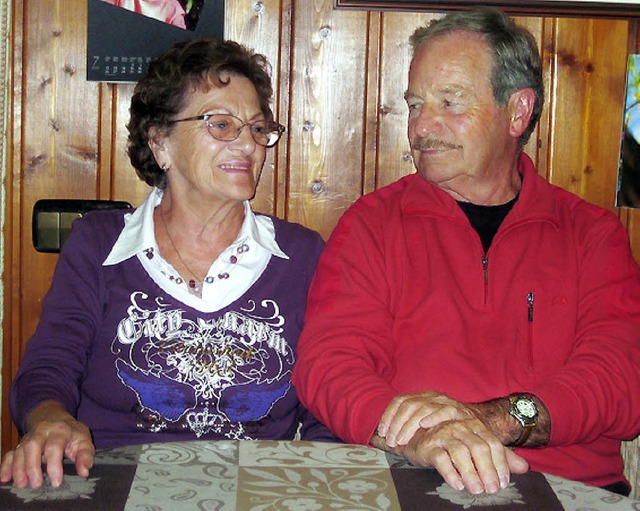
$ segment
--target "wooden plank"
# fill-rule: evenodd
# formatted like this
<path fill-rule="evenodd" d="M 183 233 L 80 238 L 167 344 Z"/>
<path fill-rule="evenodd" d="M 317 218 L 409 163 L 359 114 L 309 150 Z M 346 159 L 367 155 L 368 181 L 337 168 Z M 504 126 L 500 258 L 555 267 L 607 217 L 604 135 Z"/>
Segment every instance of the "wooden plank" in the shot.
<path fill-rule="evenodd" d="M 532 134 L 528 143 L 524 148 L 524 152 L 531 157 L 538 171 L 538 173 L 546 177 L 546 161 L 545 157 L 547 149 L 545 142 L 548 129 L 549 118 L 547 113 L 548 87 L 545 87 L 545 95 L 543 109 L 541 117 L 536 128 Z M 544 24 L 543 19 L 539 18 L 523 17 L 514 17 L 517 24 L 525 28 L 531 32 L 537 41 L 541 56 L 542 64 L 543 80 L 547 83 L 545 79 L 548 73 L 548 65 L 544 57 L 544 44 L 543 40 L 544 28 Z"/>
<path fill-rule="evenodd" d="M 271 66 L 271 76 L 274 89 L 274 97 L 275 103 L 271 105 L 276 119 L 285 124 L 277 115 L 282 112 L 279 101 L 288 99 L 288 94 L 280 94 L 281 90 L 288 90 L 288 52 L 290 45 L 290 24 L 283 24 L 281 29 L 280 19 L 285 14 L 290 17 L 291 1 L 285 2 L 285 12 L 279 0 L 264 0 L 260 2 L 249 0 L 226 2 L 225 9 L 225 38 L 234 40 L 266 56 Z M 267 156 L 255 197 L 252 204 L 255 211 L 285 216 L 284 207 L 285 203 L 284 196 L 286 192 L 286 168 L 283 157 L 287 150 L 287 136 L 285 135 L 276 148 L 267 150 Z"/>
<path fill-rule="evenodd" d="M 23 23 L 24 13 L 22 3 L 17 1 L 13 7 L 10 29 L 15 36 L 10 39 L 7 51 L 11 52 L 13 69 L 12 84 L 13 98 L 9 103 L 11 107 L 8 118 L 8 146 L 6 175 L 4 183 L 6 196 L 3 232 L 4 263 L 3 282 L 4 311 L 3 318 L 2 421 L 2 434 L 1 449 L 3 454 L 18 442 L 17 430 L 12 423 L 8 403 L 10 385 L 15 375 L 21 358 L 20 343 L 21 335 L 20 326 L 20 296 L 19 287 L 21 271 L 21 244 L 19 239 L 21 228 L 21 196 L 19 192 L 21 180 L 21 159 L 22 129 L 21 116 L 23 107 L 22 96 L 24 74 L 23 49 Z"/>
<path fill-rule="evenodd" d="M 630 243 L 636 260 L 640 265 L 640 211 L 637 209 L 627 211 L 628 216 L 627 225 L 630 238 Z"/>
<path fill-rule="evenodd" d="M 363 124 L 364 130 L 363 137 L 364 141 L 363 154 L 362 189 L 363 194 L 374 191 L 376 187 L 377 177 L 379 171 L 377 158 L 379 134 L 379 113 L 380 108 L 379 99 L 379 87 L 382 74 L 381 63 L 382 41 L 382 13 L 368 13 L 367 19 L 368 41 L 367 62 L 365 67 L 367 75 L 366 84 L 364 118 Z"/>
<path fill-rule="evenodd" d="M 277 104 L 273 111 L 279 121 L 287 126 L 287 131 L 273 152 L 274 165 L 273 177 L 274 181 L 273 185 L 275 206 L 272 212 L 277 216 L 288 219 L 288 204 L 287 197 L 289 189 L 289 174 L 290 170 L 289 161 L 290 133 L 291 135 L 290 118 L 292 88 L 291 74 L 292 74 L 293 24 L 294 0 L 281 0 L 281 17 L 279 21 L 280 33 L 280 43 L 278 59 L 278 68 L 277 79 L 273 79 Z M 258 211 L 259 204 L 257 202 L 255 206 Z M 257 192 L 262 193 L 262 186 Z M 270 165 L 268 160 L 265 165 Z"/>
<path fill-rule="evenodd" d="M 97 173 L 97 198 L 102 199 L 110 199 L 112 191 L 111 167 L 112 168 L 111 148 L 113 144 L 113 102 L 114 88 L 111 84 L 105 83 L 98 84 L 99 119 L 97 136 L 98 140 L 98 158 L 96 171 Z"/>
<path fill-rule="evenodd" d="M 115 85 L 111 85 L 113 92 L 110 105 L 105 103 L 105 108 L 109 107 L 112 109 L 111 116 L 112 120 L 111 133 L 111 145 L 101 149 L 101 153 L 109 152 L 110 168 L 101 168 L 101 172 L 109 172 L 109 178 L 111 182 L 110 198 L 116 200 L 124 200 L 136 206 L 143 202 L 152 189 L 138 177 L 132 165 L 126 152 L 128 132 L 126 126 L 129 121 L 129 109 L 135 84 L 125 83 Z"/>
<path fill-rule="evenodd" d="M 31 237 L 31 211 L 36 200 L 43 198 L 94 198 L 96 193 L 97 130 L 98 108 L 96 84 L 87 82 L 85 78 L 85 54 L 76 50 L 86 46 L 86 2 L 77 2 L 77 7 L 69 8 L 69 2 L 58 0 L 31 0 L 25 7 L 25 23 L 26 35 L 24 59 L 24 101 L 30 107 L 23 109 L 21 123 L 26 134 L 23 147 L 21 194 L 21 264 L 26 270 L 21 278 L 20 287 L 23 296 L 21 305 L 22 343 L 34 332 L 38 320 L 42 298 L 49 286 L 52 270 L 57 258 L 49 254 L 39 254 L 33 249 Z"/>
<path fill-rule="evenodd" d="M 408 86 L 408 75 L 412 52 L 409 42 L 409 38 L 416 28 L 429 23 L 433 19 L 440 16 L 435 14 L 397 13 L 388 12 L 383 15 L 383 35 L 380 65 L 381 78 L 379 85 L 380 104 L 378 110 L 379 127 L 380 131 L 377 150 L 378 173 L 376 177 L 376 189 L 387 185 L 408 174 L 415 172 L 407 135 L 408 111 L 404 96 Z"/>
<path fill-rule="evenodd" d="M 335 11 L 331 0 L 304 3 L 305 8 L 296 9 L 294 17 L 294 30 L 290 131 L 290 185 L 288 197 L 288 218 L 319 231 L 325 237 L 329 235 L 338 219 L 349 205 L 362 194 L 363 138 L 363 112 L 365 108 L 366 63 L 368 43 L 366 30 L 367 16 L 366 12 Z"/>
<path fill-rule="evenodd" d="M 553 39 L 555 46 L 550 50 L 554 81 L 549 107 L 551 112 L 552 120 L 549 144 L 550 162 L 549 177 L 551 182 L 571 191 L 593 203 L 614 210 L 617 181 L 617 165 L 624 93 L 624 77 L 626 66 L 626 54 L 618 49 L 627 45 L 628 21 L 556 19 Z"/>

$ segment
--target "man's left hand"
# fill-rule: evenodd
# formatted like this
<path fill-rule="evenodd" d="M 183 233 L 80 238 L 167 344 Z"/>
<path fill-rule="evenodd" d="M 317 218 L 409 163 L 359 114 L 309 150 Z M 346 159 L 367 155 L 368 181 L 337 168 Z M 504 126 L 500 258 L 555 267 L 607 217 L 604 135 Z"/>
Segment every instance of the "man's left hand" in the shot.
<path fill-rule="evenodd" d="M 467 406 L 443 394 L 433 391 L 427 391 L 419 394 L 402 394 L 395 397 L 387 407 L 381 418 L 377 431 L 379 436 L 384 438 L 388 446 L 392 448 L 401 445 L 406 445 L 420 428 L 429 428 L 446 421 L 471 419 L 476 416 Z"/>

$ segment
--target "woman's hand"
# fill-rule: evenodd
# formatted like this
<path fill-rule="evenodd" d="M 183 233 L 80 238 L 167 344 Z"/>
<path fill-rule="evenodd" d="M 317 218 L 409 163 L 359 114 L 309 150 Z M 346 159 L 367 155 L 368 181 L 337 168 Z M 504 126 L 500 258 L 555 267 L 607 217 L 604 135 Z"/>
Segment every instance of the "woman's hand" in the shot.
<path fill-rule="evenodd" d="M 78 475 L 85 478 L 89 476 L 89 471 L 93 464 L 95 450 L 88 427 L 74 418 L 58 402 L 48 401 L 37 406 L 29 415 L 27 422 L 27 432 L 17 446 L 3 457 L 0 467 L 0 482 L 6 483 L 12 480 L 16 488 L 40 488 L 43 483 L 42 463 L 46 464 L 46 472 L 52 487 L 61 486 L 63 479 L 63 462 L 64 456 L 74 462 Z"/>

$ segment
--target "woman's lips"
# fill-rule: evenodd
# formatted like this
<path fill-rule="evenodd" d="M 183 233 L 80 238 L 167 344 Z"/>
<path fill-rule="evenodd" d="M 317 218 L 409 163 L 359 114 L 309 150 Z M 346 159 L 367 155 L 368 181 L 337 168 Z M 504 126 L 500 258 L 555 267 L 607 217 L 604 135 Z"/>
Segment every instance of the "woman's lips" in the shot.
<path fill-rule="evenodd" d="M 231 173 L 245 173 L 251 171 L 251 164 L 247 162 L 225 162 L 227 163 L 220 164 L 219 167 L 223 171 Z"/>

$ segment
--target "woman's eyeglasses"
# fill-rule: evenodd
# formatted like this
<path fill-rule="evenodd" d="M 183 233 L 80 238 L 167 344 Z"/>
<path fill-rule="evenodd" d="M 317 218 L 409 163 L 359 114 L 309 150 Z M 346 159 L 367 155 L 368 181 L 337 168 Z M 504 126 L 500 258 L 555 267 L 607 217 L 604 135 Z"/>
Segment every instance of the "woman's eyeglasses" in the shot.
<path fill-rule="evenodd" d="M 171 123 L 202 120 L 204 121 L 211 136 L 216 140 L 229 142 L 237 139 L 244 128 L 248 126 L 253 139 L 258 144 L 265 147 L 272 147 L 276 145 L 285 131 L 285 127 L 278 123 L 266 120 L 261 120 L 250 123 L 245 123 L 238 117 L 228 114 L 205 114 L 197 116 L 169 121 Z"/>

